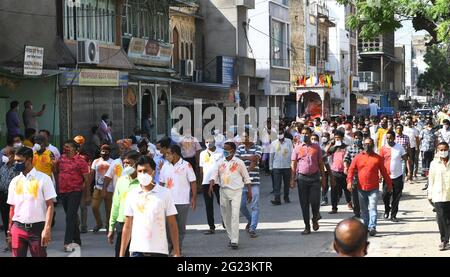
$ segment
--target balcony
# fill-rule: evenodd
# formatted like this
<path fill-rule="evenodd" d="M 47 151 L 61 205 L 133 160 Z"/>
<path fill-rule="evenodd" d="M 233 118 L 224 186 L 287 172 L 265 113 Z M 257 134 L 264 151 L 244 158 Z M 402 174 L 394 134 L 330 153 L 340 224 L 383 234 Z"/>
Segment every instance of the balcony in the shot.
<path fill-rule="evenodd" d="M 248 9 L 255 9 L 255 0 L 235 0 L 236 6 L 243 6 L 247 8 Z"/>

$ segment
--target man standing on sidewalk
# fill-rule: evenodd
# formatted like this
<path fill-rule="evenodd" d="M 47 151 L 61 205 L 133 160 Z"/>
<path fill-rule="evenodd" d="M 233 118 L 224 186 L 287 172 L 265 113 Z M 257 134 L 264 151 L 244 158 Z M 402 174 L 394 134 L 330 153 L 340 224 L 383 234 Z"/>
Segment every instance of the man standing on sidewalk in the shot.
<path fill-rule="evenodd" d="M 223 159 L 223 149 L 216 147 L 215 140 L 213 136 L 209 137 L 211 138 L 207 138 L 205 142 L 207 149 L 201 152 L 199 160 L 200 174 L 202 181 L 202 190 L 204 198 L 208 224 L 210 228 L 203 234 L 207 235 L 215 233 L 214 210 L 214 196 L 215 194 L 218 203 L 220 206 L 220 200 L 219 187 L 218 183 L 214 185 L 213 192 L 215 193 L 212 195 L 209 194 L 209 183 L 208 176 L 210 176 L 210 171 L 212 171 L 215 167 L 218 162 Z"/>
<path fill-rule="evenodd" d="M 284 186 L 284 195 L 283 193 L 285 203 L 290 203 L 289 194 L 289 184 L 291 176 L 290 165 L 290 158 L 292 155 L 293 148 L 292 141 L 285 137 L 285 133 L 283 129 L 279 129 L 278 139 L 271 143 L 270 155 L 269 162 L 269 168 L 272 173 L 273 179 L 274 195 L 275 199 L 270 201 L 274 205 L 281 205 L 281 183 L 283 180 Z"/>
<path fill-rule="evenodd" d="M 387 187 L 386 180 L 384 180 L 383 187 L 383 195 L 382 195 L 385 208 L 384 218 L 387 219 L 389 218 L 389 214 L 391 211 L 391 221 L 398 222 L 396 215 L 398 211 L 399 202 L 402 195 L 404 184 L 404 171 L 402 165 L 403 161 L 408 162 L 408 154 L 403 146 L 395 142 L 395 132 L 389 131 L 386 136 L 387 145 L 383 146 L 380 152 L 380 156 L 384 159 L 384 165 L 392 181 L 393 193 L 387 192 Z M 391 196 L 392 198 L 392 208 L 391 205 Z"/>
<path fill-rule="evenodd" d="M 363 151 L 363 135 L 360 131 L 356 131 L 353 135 L 354 135 L 354 140 L 353 144 L 347 147 L 346 152 L 344 158 L 344 173 L 348 176 L 348 170 L 350 166 L 352 161 L 355 157 L 357 155 Z M 353 179 L 352 188 L 351 195 L 352 193 L 352 199 L 354 215 L 356 218 L 360 218 L 361 216 L 359 201 L 358 190 L 358 178 L 357 173 Z"/>
<path fill-rule="evenodd" d="M 384 166 L 383 158 L 378 155 L 374 152 L 374 143 L 371 138 L 367 138 L 364 140 L 363 147 L 364 151 L 356 156 L 353 160 L 348 171 L 347 180 L 347 186 L 348 190 L 352 191 L 353 181 L 356 171 L 358 174 L 358 186 L 359 200 L 362 218 L 366 227 L 367 227 L 371 236 L 376 236 L 377 212 L 377 203 L 379 195 L 379 174 L 380 172 L 386 182 L 388 192 L 392 192 L 392 181 Z"/>
<path fill-rule="evenodd" d="M 33 157 L 33 151 L 29 148 L 23 147 L 17 150 L 14 158 L 15 162 L 15 171 L 20 173 L 11 182 L 8 193 L 8 198 L 7 202 L 10 206 L 10 219 L 8 231 L 10 238 L 13 257 L 26 257 L 29 248 L 33 257 L 47 257 L 46 249 L 51 239 L 51 225 L 53 214 L 53 199 L 57 196 L 52 182 L 49 176 L 36 170 L 32 165 Z"/>
<path fill-rule="evenodd" d="M 246 166 L 252 181 L 251 191 L 252 189 L 251 211 L 253 212 L 250 213 L 247 208 L 246 188 L 244 188 L 242 197 L 241 202 L 241 212 L 246 218 L 248 222 L 246 228 L 251 238 L 257 237 L 256 230 L 258 224 L 259 218 L 259 203 L 260 183 L 259 162 L 261 158 L 262 154 L 262 148 L 254 143 L 250 138 L 250 132 L 247 128 L 243 135 L 244 139 L 243 143 L 237 149 L 235 156 L 243 160 Z"/>
<path fill-rule="evenodd" d="M 450 228 L 450 174 L 449 151 L 449 144 L 445 142 L 441 142 L 437 147 L 437 154 L 438 159 L 433 160 L 431 163 L 429 175 L 428 196 L 428 200 L 435 206 L 436 212 L 436 216 L 441 238 L 441 243 L 439 246 L 439 250 L 443 251 L 449 248 Z"/>
<path fill-rule="evenodd" d="M 160 184 L 171 191 L 177 212 L 176 218 L 178 227 L 180 251 L 182 251 L 182 245 L 186 230 L 186 225 L 189 208 L 190 206 L 194 212 L 196 208 L 197 187 L 196 182 L 196 178 L 193 167 L 190 163 L 182 158 L 181 149 L 178 145 L 172 145 L 166 155 L 168 162 L 163 167 L 160 176 Z M 169 236 L 169 253 L 174 249 Z M 190 196 L 192 190 L 192 199 Z"/>
<path fill-rule="evenodd" d="M 238 250 L 239 234 L 239 213 L 241 202 L 241 198 L 243 190 L 244 184 L 247 186 L 247 201 L 250 202 L 252 197 L 251 180 L 245 164 L 242 160 L 235 157 L 236 147 L 235 142 L 224 142 L 224 158 L 219 162 L 211 173 L 209 193 L 212 197 L 213 190 L 216 183 L 220 184 L 220 200 L 221 212 L 225 225 L 226 230 L 230 241 L 228 246 L 235 250 Z"/>
<path fill-rule="evenodd" d="M 322 157 L 322 151 L 318 144 L 312 144 L 310 140 L 311 136 L 311 129 L 305 126 L 301 131 L 300 143 L 293 151 L 291 159 L 291 179 L 290 186 L 293 190 L 295 186 L 295 180 L 297 179 L 299 198 L 305 225 L 305 229 L 302 234 L 306 235 L 311 233 L 310 220 L 310 206 L 311 206 L 313 217 L 312 216 L 313 230 L 316 231 L 319 229 L 320 211 L 320 200 L 321 196 L 320 175 L 322 179 L 322 188 L 325 188 L 326 183 L 324 163 Z"/>

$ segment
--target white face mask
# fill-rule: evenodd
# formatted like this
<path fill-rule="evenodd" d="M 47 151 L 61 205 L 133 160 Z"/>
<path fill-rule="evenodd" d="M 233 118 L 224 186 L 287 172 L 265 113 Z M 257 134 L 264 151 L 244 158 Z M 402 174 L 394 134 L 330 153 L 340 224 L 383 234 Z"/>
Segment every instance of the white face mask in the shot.
<path fill-rule="evenodd" d="M 39 152 L 41 149 L 41 145 L 37 144 L 34 144 L 33 149 L 34 151 Z"/>
<path fill-rule="evenodd" d="M 335 141 L 335 146 L 341 146 L 342 145 L 342 141 L 338 140 Z"/>
<path fill-rule="evenodd" d="M 16 149 L 21 147 L 24 145 L 21 143 L 14 143 L 13 145 L 13 149 L 14 148 Z"/>
<path fill-rule="evenodd" d="M 280 140 L 284 139 L 284 134 L 279 134 L 278 137 L 279 141 Z"/>
<path fill-rule="evenodd" d="M 322 137 L 321 141 L 322 139 L 322 143 L 327 143 L 329 139 L 326 137 Z"/>
<path fill-rule="evenodd" d="M 127 167 L 124 167 L 123 174 L 126 175 L 132 175 L 135 171 L 134 167 L 129 166 L 125 166 Z"/>
<path fill-rule="evenodd" d="M 9 162 L 9 158 L 7 156 L 3 155 L 2 158 L 2 162 L 6 164 L 7 163 Z"/>
<path fill-rule="evenodd" d="M 138 173 L 138 174 L 137 178 L 139 182 L 142 186 L 146 187 L 152 183 L 153 179 L 153 177 L 147 173 Z"/>
<path fill-rule="evenodd" d="M 443 125 L 444 130 L 448 130 L 449 129 L 449 125 Z"/>
<path fill-rule="evenodd" d="M 449 155 L 449 151 L 438 151 L 438 153 L 440 158 L 444 158 L 444 159 L 448 157 Z"/>

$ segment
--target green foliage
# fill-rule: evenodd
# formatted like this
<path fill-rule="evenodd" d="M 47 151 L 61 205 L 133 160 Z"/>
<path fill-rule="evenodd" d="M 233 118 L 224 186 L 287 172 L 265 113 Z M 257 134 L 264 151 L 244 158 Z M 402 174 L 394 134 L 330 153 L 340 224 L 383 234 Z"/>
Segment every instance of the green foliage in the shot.
<path fill-rule="evenodd" d="M 405 20 L 411 20 L 416 31 L 425 30 L 431 35 L 432 39 L 429 45 L 450 41 L 450 0 L 337 0 L 338 3 L 346 5 L 353 3 L 356 5 L 356 15 L 350 15 L 347 19 L 347 25 L 354 30 L 358 30 L 361 37 L 368 39 L 375 37 L 382 33 L 391 32 L 402 27 L 401 22 Z"/>
<path fill-rule="evenodd" d="M 426 89 L 430 91 L 438 90 L 442 88 L 443 89 L 448 92 L 450 91 L 450 59 L 449 44 L 441 44 L 439 45 L 434 45 L 427 48 L 427 52 L 424 57 L 424 60 L 429 66 L 425 72 L 419 76 L 418 87 Z"/>

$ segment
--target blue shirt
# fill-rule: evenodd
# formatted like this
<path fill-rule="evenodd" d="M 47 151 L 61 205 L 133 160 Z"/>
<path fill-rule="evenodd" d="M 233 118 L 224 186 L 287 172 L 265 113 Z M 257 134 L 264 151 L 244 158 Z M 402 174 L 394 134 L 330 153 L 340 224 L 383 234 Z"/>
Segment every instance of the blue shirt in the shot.
<path fill-rule="evenodd" d="M 20 122 L 18 113 L 15 111 L 9 110 L 6 115 L 6 123 L 8 131 L 8 134 L 11 136 L 19 134 L 20 132 L 19 124 Z"/>
<path fill-rule="evenodd" d="M 155 154 L 153 159 L 156 165 L 156 167 L 154 179 L 155 184 L 159 184 L 159 179 L 160 171 L 159 164 L 162 160 L 164 164 L 165 163 L 167 162 L 163 155 L 159 155 Z"/>

